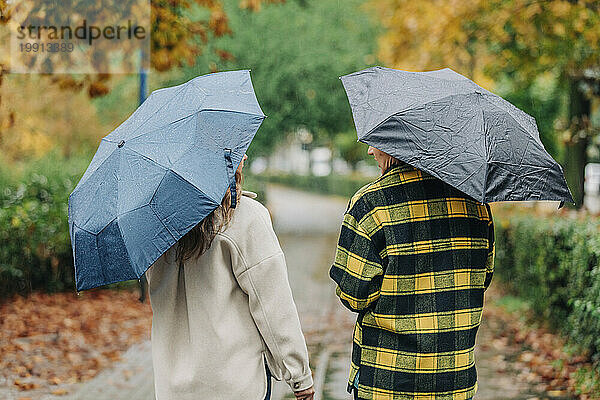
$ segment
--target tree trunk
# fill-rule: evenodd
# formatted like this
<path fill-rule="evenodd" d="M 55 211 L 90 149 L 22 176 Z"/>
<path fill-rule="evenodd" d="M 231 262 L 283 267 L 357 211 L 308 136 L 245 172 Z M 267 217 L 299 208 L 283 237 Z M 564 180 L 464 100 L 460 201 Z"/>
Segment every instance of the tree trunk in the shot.
<path fill-rule="evenodd" d="M 580 208 L 583 204 L 585 167 L 587 163 L 587 149 L 589 141 L 587 137 L 582 138 L 574 137 L 565 146 L 565 161 L 564 169 L 567 182 L 575 201 L 575 207 Z M 569 81 L 569 107 L 568 114 L 571 125 L 576 129 L 581 126 L 581 122 L 577 122 L 589 117 L 591 110 L 591 105 L 590 101 L 579 88 L 579 80 L 572 77 Z"/>
<path fill-rule="evenodd" d="M 576 208 L 580 208 L 583 204 L 584 188 L 584 176 L 585 166 L 587 162 L 587 146 L 588 142 L 587 139 L 567 143 L 565 147 L 565 166 L 564 170 L 566 179 L 574 200 Z"/>

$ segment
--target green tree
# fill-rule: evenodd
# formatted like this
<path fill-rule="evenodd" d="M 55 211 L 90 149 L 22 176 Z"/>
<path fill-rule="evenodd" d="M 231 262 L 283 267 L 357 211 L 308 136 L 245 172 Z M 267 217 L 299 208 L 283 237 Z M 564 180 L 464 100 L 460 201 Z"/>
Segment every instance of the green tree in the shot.
<path fill-rule="evenodd" d="M 336 133 L 353 131 L 351 111 L 341 83 L 337 77 L 372 65 L 375 61 L 377 29 L 368 15 L 363 11 L 363 0 L 320 0 L 288 1 L 284 7 L 265 5 L 259 13 L 250 13 L 237 7 L 235 0 L 227 0 L 224 5 L 234 34 L 214 41 L 210 44 L 214 49 L 200 57 L 195 67 L 185 69 L 184 77 L 180 77 L 179 81 L 210 71 L 251 68 L 253 81 L 259 102 L 268 118 L 264 122 L 251 147 L 253 154 L 268 153 L 276 143 L 298 128 L 308 129 L 318 143 L 329 142 Z"/>
<path fill-rule="evenodd" d="M 560 115 L 566 97 L 555 74 L 550 73 L 539 76 L 531 82 L 514 82 L 509 76 L 505 76 L 497 81 L 495 87 L 496 93 L 500 95 L 513 104 L 531 115 L 536 116 L 537 123 L 539 130 L 541 139 L 545 147 L 552 156 L 560 160 L 564 157 L 556 132 L 555 124 Z"/>

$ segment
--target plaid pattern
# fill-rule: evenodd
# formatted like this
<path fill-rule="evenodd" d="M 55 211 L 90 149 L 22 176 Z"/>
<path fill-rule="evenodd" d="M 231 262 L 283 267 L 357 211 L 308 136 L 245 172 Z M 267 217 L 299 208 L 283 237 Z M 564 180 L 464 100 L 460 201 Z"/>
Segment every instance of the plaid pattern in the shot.
<path fill-rule="evenodd" d="M 465 400 L 473 397 L 477 389 L 474 349 L 476 334 L 481 321 L 484 292 L 492 280 L 494 249 L 493 224 L 489 206 L 481 204 L 441 181 L 406 164 L 392 168 L 374 182 L 360 189 L 351 200 L 344 218 L 334 263 L 329 274 L 337 284 L 336 292 L 345 306 L 359 314 L 354 332 L 351 372 L 349 379 L 349 390 L 358 372 L 358 393 L 360 399 L 377 400 L 408 399 L 431 400 Z"/>

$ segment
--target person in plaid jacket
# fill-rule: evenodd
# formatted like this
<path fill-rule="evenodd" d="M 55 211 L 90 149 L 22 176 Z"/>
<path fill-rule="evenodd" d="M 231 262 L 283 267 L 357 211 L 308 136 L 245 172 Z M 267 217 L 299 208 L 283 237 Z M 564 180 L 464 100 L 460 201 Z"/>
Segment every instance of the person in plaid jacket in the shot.
<path fill-rule="evenodd" d="M 371 400 L 411 399 L 428 400 L 467 400 L 473 397 L 477 389 L 477 377 L 474 359 L 475 337 L 481 321 L 484 296 L 493 276 L 494 232 L 491 211 L 488 205 L 480 203 L 440 180 L 369 146 L 368 153 L 374 156 L 382 171 L 382 176 L 359 190 L 352 198 L 345 213 L 334 263 L 329 275 L 337 284 L 336 292 L 343 304 L 358 315 L 353 338 L 352 358 L 348 389 L 356 399 Z"/>

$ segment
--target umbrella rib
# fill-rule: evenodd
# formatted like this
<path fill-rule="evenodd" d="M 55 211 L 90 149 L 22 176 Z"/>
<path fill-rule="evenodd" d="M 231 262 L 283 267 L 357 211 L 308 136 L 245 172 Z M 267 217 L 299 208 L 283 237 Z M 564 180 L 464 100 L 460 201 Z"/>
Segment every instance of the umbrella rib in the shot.
<path fill-rule="evenodd" d="M 554 166 L 554 165 L 547 167 L 535 165 L 525 165 L 527 167 L 534 168 L 537 170 L 525 173 L 524 173 L 520 176 L 526 176 L 535 174 L 540 172 L 543 171 L 551 170 Z M 515 164 L 507 163 L 509 162 L 496 161 L 492 161 L 492 163 L 507 171 L 509 170 L 503 167 L 501 167 L 506 165 L 511 166 L 515 166 Z M 518 165 L 521 167 L 524 165 Z"/>
<path fill-rule="evenodd" d="M 362 103 L 367 105 L 369 101 L 376 100 L 386 97 L 389 97 L 389 95 L 396 94 L 405 89 L 403 88 L 397 88 L 399 89 L 395 89 L 390 92 L 385 93 L 379 96 L 371 98 L 369 98 Z M 443 81 L 448 81 L 448 79 L 432 76 L 428 76 L 428 79 L 437 79 Z M 414 74 L 420 74 L 417 72 L 404 71 L 402 72 Z M 349 77 L 358 73 L 353 73 L 355 74 L 346 75 Z M 464 77 L 467 81 L 471 81 L 468 78 Z M 460 82 L 458 79 L 456 82 Z M 445 97 L 443 97 L 439 99 L 443 99 Z M 451 81 L 449 82 L 453 82 L 455 81 Z M 358 71 L 361 72 L 363 71 Z"/>
<path fill-rule="evenodd" d="M 400 114 L 404 113 L 413 109 L 417 106 L 422 107 L 434 102 L 443 100 L 452 97 L 465 95 L 464 93 L 462 94 L 453 94 L 445 96 L 419 104 L 413 106 L 396 112 L 388 116 L 362 136 L 365 137 L 371 134 L 385 123 L 391 118 Z"/>
<path fill-rule="evenodd" d="M 456 185 L 457 187 L 462 185 L 464 183 L 474 175 L 482 168 L 483 164 L 480 167 L 474 171 L 464 179 Z M 484 183 L 484 189 L 485 187 L 485 181 Z M 484 199 L 483 195 L 482 198 L 483 199 Z"/>
<path fill-rule="evenodd" d="M 198 111 L 198 112 L 207 111 L 218 111 L 234 113 L 247 115 L 261 117 L 267 117 L 263 114 L 257 114 L 243 111 L 235 110 L 231 110 L 215 108 L 203 108 L 203 109 Z"/>
<path fill-rule="evenodd" d="M 132 258 L 124 238 L 125 238 L 122 228 L 119 223 L 118 216 L 115 219 L 118 228 L 122 239 L 123 241 L 123 246 L 125 249 L 127 253 L 127 257 L 129 261 L 129 265 L 130 265 L 133 271 L 135 276 L 137 277 L 137 271 L 135 270 L 135 266 Z"/>
<path fill-rule="evenodd" d="M 523 162 L 525 158 L 525 155 L 529 147 L 529 145 L 531 141 L 529 139 L 527 142 L 524 150 L 520 160 L 519 161 L 519 165 L 523 165 Z"/>
<path fill-rule="evenodd" d="M 478 98 L 478 103 L 480 106 L 482 119 L 481 123 L 483 128 L 484 148 L 485 156 L 485 163 L 483 164 L 485 167 L 484 179 L 482 187 L 482 202 L 485 202 L 487 189 L 486 187 L 487 183 L 489 168 L 489 162 L 488 143 L 486 131 L 486 127 L 485 112 L 481 104 L 481 94 Z"/>
<path fill-rule="evenodd" d="M 205 196 L 209 199 L 213 201 L 218 206 L 221 202 L 221 200 L 218 200 L 218 201 L 209 196 L 203 191 L 199 188 L 190 182 L 185 178 L 182 176 L 177 172 L 171 169 L 170 170 L 171 172 L 176 175 L 183 180 L 194 187 L 194 188 Z"/>
<path fill-rule="evenodd" d="M 516 175 L 507 169 L 502 167 L 501 165 L 503 164 L 507 164 L 508 163 L 496 162 L 494 163 L 499 164 L 498 166 L 509 174 L 512 175 Z M 541 194 L 537 194 L 537 199 L 540 200 L 548 200 L 552 201 L 556 200 L 557 201 L 561 199 L 541 198 L 543 197 Z M 539 173 L 539 171 L 533 171 L 530 173 L 522 175 L 523 176 Z M 548 173 L 548 171 L 552 168 L 547 168 L 542 172 L 544 173 Z M 536 193 L 529 191 L 531 197 L 535 195 L 536 195 Z M 546 186 L 546 182 L 544 182 L 544 186 Z M 538 193 L 541 193 L 541 191 L 538 191 Z M 507 165 L 511 165 L 513 164 L 509 164 Z"/>
<path fill-rule="evenodd" d="M 152 211 L 153 213 L 163 226 L 176 243 L 178 239 L 174 236 L 170 229 L 168 228 L 164 222 L 156 212 L 152 206 L 150 204 L 149 207 Z"/>
<path fill-rule="evenodd" d="M 388 122 L 391 118 L 397 117 L 398 118 L 404 123 L 412 126 L 419 130 L 424 131 L 424 129 L 420 128 L 420 127 L 402 119 L 397 115 L 405 111 L 401 111 L 401 112 L 393 114 L 388 117 L 374 128 L 360 138 L 359 137 L 359 141 L 363 141 L 367 139 L 368 136 L 372 134 L 379 128 L 384 124 Z"/>
<path fill-rule="evenodd" d="M 107 156 L 94 170 L 89 173 L 85 180 L 80 180 L 75 188 L 71 193 L 69 196 L 69 198 L 78 190 L 81 184 L 88 180 L 90 176 L 98 170 L 110 157 L 114 152 L 117 149 L 113 149 L 113 151 L 109 154 Z M 105 141 L 108 143 L 112 143 L 104 138 L 100 141 Z M 84 173 L 84 176 L 87 171 L 87 169 Z"/>
<path fill-rule="evenodd" d="M 127 162 L 125 159 L 127 167 L 129 171 L 129 175 L 133 178 L 135 174 L 134 173 L 131 163 Z M 117 184 L 117 188 L 118 204 L 121 204 L 119 200 L 120 200 L 120 196 L 121 194 L 119 188 L 119 184 Z M 140 183 L 137 179 L 133 179 L 134 185 L 135 183 L 136 188 L 140 189 Z M 128 150 L 132 150 L 129 148 L 128 146 Z M 118 179 L 119 183 L 120 179 Z M 120 153 L 123 154 L 123 152 Z"/>
<path fill-rule="evenodd" d="M 161 164 L 149 157 L 128 146 L 127 149 L 128 150 L 144 158 L 158 166 L 168 171 L 169 169 L 170 171 L 170 167 L 165 166 Z"/>
<path fill-rule="evenodd" d="M 88 233 L 92 235 L 96 235 L 94 233 L 84 228 L 83 228 L 74 222 L 73 221 L 73 225 L 79 229 L 84 231 L 84 232 Z"/>
<path fill-rule="evenodd" d="M 177 240 L 169 229 L 164 223 L 152 206 L 153 200 L 158 190 L 169 171 L 173 171 L 169 169 L 165 172 L 165 173 L 161 179 L 154 192 L 152 196 L 148 205 L 157 218 L 165 228 L 170 235 L 176 240 Z"/>
<path fill-rule="evenodd" d="M 197 110 L 185 116 L 173 121 L 171 121 L 160 127 L 152 130 L 151 132 L 154 132 L 167 126 L 171 124 L 176 123 L 188 118 L 193 115 L 198 114 L 204 111 L 216 111 L 234 113 L 247 115 L 261 117 L 264 119 L 265 115 L 262 115 L 240 111 L 220 109 L 207 108 L 205 109 Z M 145 132 L 140 134 L 132 137 L 127 140 L 132 140 L 137 138 L 146 134 Z M 221 145 L 215 141 L 216 145 L 223 146 Z M 107 140 L 109 142 L 115 142 Z"/>
<path fill-rule="evenodd" d="M 129 150 L 152 162 L 153 163 L 166 170 L 165 177 L 169 170 L 170 171 L 172 172 L 182 179 L 189 183 L 190 182 L 178 173 L 169 167 L 163 166 L 163 165 L 148 157 L 147 156 L 140 153 L 135 150 L 128 147 L 128 151 Z M 208 198 L 213 201 L 217 203 L 220 203 L 220 201 L 217 201 L 195 186 L 194 187 Z M 152 196 L 151 199 L 152 200 L 156 194 L 156 192 L 160 186 L 160 184 L 164 178 L 164 175 Z"/>
<path fill-rule="evenodd" d="M 530 133 L 517 119 L 507 111 L 499 107 L 495 104 L 490 101 L 485 97 L 484 97 L 482 93 L 481 98 L 482 98 L 490 105 L 501 112 L 507 115 L 525 132 Z M 530 115 L 519 109 L 516 110 L 522 112 L 527 116 L 531 117 Z M 497 96 L 503 100 L 502 98 Z M 537 122 L 535 125 L 537 126 Z"/>
<path fill-rule="evenodd" d="M 161 110 L 168 104 L 178 95 L 184 90 L 187 85 L 184 84 L 176 93 L 162 104 L 155 112 L 150 115 L 141 123 L 133 130 L 132 134 L 136 132 L 149 120 Z M 151 93 L 151 95 L 149 97 L 153 95 Z"/>
<path fill-rule="evenodd" d="M 100 254 L 98 242 L 98 239 L 100 235 L 112 222 L 116 220 L 116 216 L 104 227 L 97 233 L 99 234 L 94 235 L 94 239 L 96 246 L 96 250 L 98 253 L 98 258 L 100 258 Z M 100 268 L 100 271 L 102 275 L 104 283 L 105 281 L 106 283 L 107 279 L 106 274 L 104 270 L 104 268 Z"/>
<path fill-rule="evenodd" d="M 137 206 L 118 215 L 117 218 L 130 213 L 138 210 L 147 206 L 149 206 L 149 203 L 145 204 L 142 205 L 138 206 Z"/>

